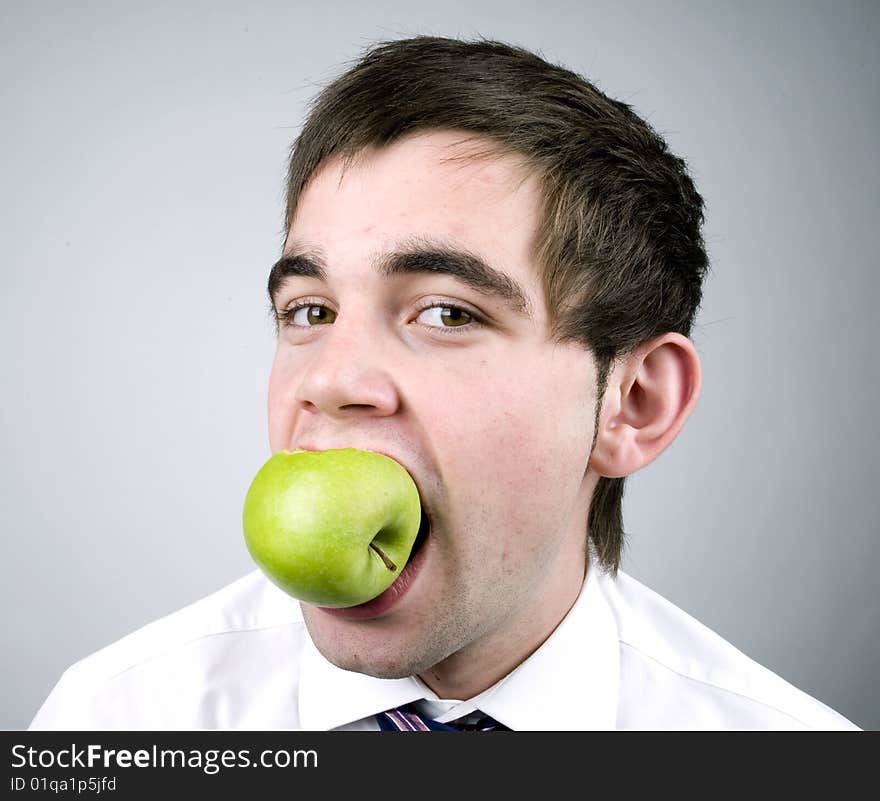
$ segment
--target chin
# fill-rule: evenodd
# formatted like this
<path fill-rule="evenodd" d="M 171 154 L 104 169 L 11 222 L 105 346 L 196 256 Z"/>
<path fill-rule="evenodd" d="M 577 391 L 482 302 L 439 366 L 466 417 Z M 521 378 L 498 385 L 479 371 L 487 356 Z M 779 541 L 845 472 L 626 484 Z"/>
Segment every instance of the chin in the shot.
<path fill-rule="evenodd" d="M 401 659 L 399 654 L 351 653 L 339 653 L 332 649 L 326 649 L 316 642 L 318 649 L 326 659 L 340 669 L 355 672 L 382 679 L 396 679 L 405 678 L 421 672 L 421 667 L 410 660 Z"/>
<path fill-rule="evenodd" d="M 334 661 L 328 658 L 331 662 L 341 669 L 359 673 L 379 679 L 400 679 L 412 676 L 416 672 L 403 665 L 397 664 L 390 664 L 373 662 L 365 663 L 359 660 L 344 660 Z"/>
<path fill-rule="evenodd" d="M 419 674 L 439 660 L 435 654 L 411 644 L 407 645 L 383 632 L 358 631 L 364 624 L 325 628 L 328 618 L 317 619 L 316 610 L 309 610 L 304 606 L 304 617 L 309 634 L 316 647 L 325 659 L 340 669 L 360 673 L 382 679 L 397 679 Z"/>

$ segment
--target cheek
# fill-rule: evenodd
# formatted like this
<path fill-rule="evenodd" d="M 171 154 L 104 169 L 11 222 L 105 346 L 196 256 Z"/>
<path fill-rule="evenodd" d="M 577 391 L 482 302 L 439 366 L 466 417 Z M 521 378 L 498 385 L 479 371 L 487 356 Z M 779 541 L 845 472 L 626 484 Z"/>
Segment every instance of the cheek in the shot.
<path fill-rule="evenodd" d="M 577 495 L 588 463 L 593 420 L 592 411 L 594 400 L 588 373 L 582 369 L 547 369 L 547 363 L 535 362 L 530 369 L 522 364 L 516 375 L 512 375 L 509 364 L 490 372 L 483 370 L 483 380 L 471 382 L 467 391 L 436 405 L 437 419 L 445 422 L 443 447 L 449 471 L 446 477 L 458 491 L 457 512 L 473 519 L 474 512 L 512 530 L 536 529 L 541 523 L 569 507 Z"/>
<path fill-rule="evenodd" d="M 284 366 L 281 360 L 276 356 L 271 371 L 268 384 L 268 423 L 270 447 L 273 454 L 289 445 L 292 432 L 293 422 L 293 394 L 295 386 L 294 377 Z"/>
<path fill-rule="evenodd" d="M 511 360 L 491 367 L 485 363 L 468 374 L 457 386 L 449 385 L 446 392 L 434 394 L 429 400 L 436 413 L 436 419 L 447 425 L 451 434 L 464 446 L 473 443 L 468 451 L 488 450 L 490 445 L 495 452 L 520 453 L 526 459 L 536 455 L 546 459 L 563 456 L 580 450 L 580 441 L 585 440 L 588 449 L 592 428 L 594 399 L 590 377 L 583 369 L 551 369 L 539 360 L 528 362 L 522 359 L 516 369 L 512 369 Z"/>

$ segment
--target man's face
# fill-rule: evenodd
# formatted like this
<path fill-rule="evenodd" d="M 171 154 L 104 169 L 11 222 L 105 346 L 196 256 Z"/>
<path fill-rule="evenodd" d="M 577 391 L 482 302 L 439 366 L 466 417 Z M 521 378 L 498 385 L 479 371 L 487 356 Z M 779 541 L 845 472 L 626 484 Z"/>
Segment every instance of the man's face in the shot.
<path fill-rule="evenodd" d="M 339 667 L 388 678 L 418 674 L 442 696 L 483 690 L 534 650 L 549 634 L 575 600 L 584 576 L 587 511 L 596 476 L 587 473 L 595 404 L 595 367 L 588 350 L 548 341 L 549 320 L 532 253 L 539 201 L 538 185 L 509 157 L 443 161 L 462 152 L 456 132 L 437 132 L 408 138 L 383 149 L 368 151 L 343 172 L 338 159 L 323 165 L 302 194 L 285 248 L 285 276 L 273 298 L 282 318 L 269 390 L 270 449 L 355 447 L 385 452 L 405 466 L 414 477 L 432 526 L 412 582 L 391 607 L 366 618 L 303 605 L 307 626 L 319 650 Z"/>

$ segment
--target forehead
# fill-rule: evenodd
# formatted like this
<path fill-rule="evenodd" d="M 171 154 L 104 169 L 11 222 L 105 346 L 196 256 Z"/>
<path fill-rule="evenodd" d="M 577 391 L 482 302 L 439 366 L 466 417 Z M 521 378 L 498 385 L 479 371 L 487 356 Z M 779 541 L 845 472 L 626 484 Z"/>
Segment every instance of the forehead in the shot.
<path fill-rule="evenodd" d="M 301 194 L 287 240 L 326 252 L 331 267 L 334 257 L 372 256 L 394 249 L 401 242 L 416 239 L 439 239 L 477 254 L 498 269 L 516 273 L 520 279 L 534 279 L 533 249 L 540 199 L 538 181 L 515 155 L 501 154 L 488 141 L 463 132 L 445 131 L 409 136 L 386 147 L 363 150 L 348 164 L 340 157 L 333 157 L 317 171 Z"/>

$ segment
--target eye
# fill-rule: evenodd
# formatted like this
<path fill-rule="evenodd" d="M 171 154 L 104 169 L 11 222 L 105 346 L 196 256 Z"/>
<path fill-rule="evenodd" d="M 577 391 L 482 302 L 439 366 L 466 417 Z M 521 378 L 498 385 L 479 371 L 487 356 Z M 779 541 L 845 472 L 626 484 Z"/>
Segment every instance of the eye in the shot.
<path fill-rule="evenodd" d="M 325 324 L 332 324 L 336 318 L 336 312 L 325 306 L 313 303 L 300 303 L 282 311 L 279 315 L 279 322 L 286 326 L 303 327 Z"/>
<path fill-rule="evenodd" d="M 476 317 L 463 308 L 448 304 L 438 304 L 422 309 L 416 320 L 431 327 L 446 328 L 461 328 L 473 324 L 478 324 Z"/>

